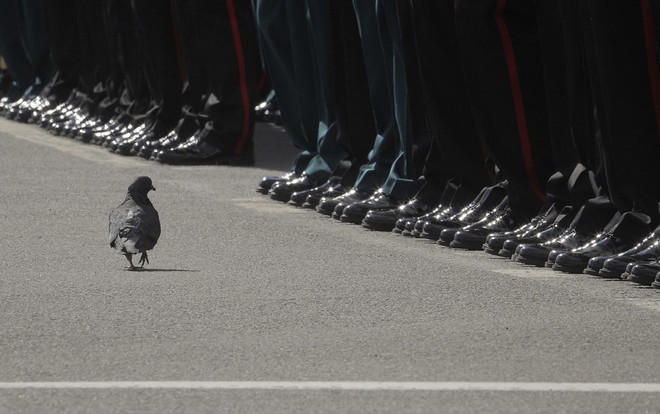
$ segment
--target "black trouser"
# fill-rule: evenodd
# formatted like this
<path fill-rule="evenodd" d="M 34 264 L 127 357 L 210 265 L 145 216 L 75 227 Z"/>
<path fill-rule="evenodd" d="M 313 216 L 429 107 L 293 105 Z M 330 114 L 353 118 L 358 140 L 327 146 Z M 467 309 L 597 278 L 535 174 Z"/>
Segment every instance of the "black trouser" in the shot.
<path fill-rule="evenodd" d="M 162 136 L 174 128 L 181 116 L 182 106 L 182 100 L 183 78 L 177 56 L 177 46 L 175 41 L 174 22 L 170 1 L 154 0 L 132 0 L 132 6 L 136 20 L 136 34 L 140 50 L 142 54 L 143 67 L 153 104 L 157 107 L 154 120 L 153 131 L 156 136 Z"/>
<path fill-rule="evenodd" d="M 228 0 L 198 0 L 190 3 L 191 16 L 195 25 L 196 43 L 200 49 L 195 55 L 201 58 L 199 64 L 204 71 L 208 81 L 206 109 L 209 119 L 202 134 L 205 139 L 229 153 L 241 154 L 245 151 L 251 151 L 254 126 L 253 108 L 256 101 L 256 90 L 258 78 L 258 54 L 254 13 L 251 2 Z"/>
<path fill-rule="evenodd" d="M 52 61 L 56 72 L 49 84 L 46 93 L 48 98 L 57 103 L 65 101 L 78 83 L 80 75 L 80 47 L 78 41 L 78 32 L 75 8 L 75 0 L 44 0 L 46 15 L 47 26 L 49 33 L 49 41 Z"/>
<path fill-rule="evenodd" d="M 593 81 L 600 134 L 604 151 L 607 182 L 610 198 L 619 211 L 627 211 L 636 208 L 658 220 L 660 169 L 660 79 L 658 46 L 660 38 L 660 8 L 657 3 L 650 0 L 626 0 L 612 1 L 584 0 L 588 65 Z"/>
<path fill-rule="evenodd" d="M 458 182 L 475 191 L 479 191 L 483 187 L 491 183 L 487 173 L 485 157 L 488 152 L 480 140 L 474 124 L 468 98 L 460 56 L 454 20 L 454 0 L 443 0 L 430 2 L 422 0 L 410 0 L 413 15 L 416 45 L 427 116 L 432 134 L 433 144 L 425 163 L 423 175 L 428 180 L 443 182 L 449 177 L 453 177 Z"/>
<path fill-rule="evenodd" d="M 335 116 L 337 128 L 337 138 L 342 148 L 351 160 L 351 167 L 344 176 L 342 182 L 346 185 L 354 185 L 360 167 L 368 162 L 368 155 L 373 146 L 376 132 L 367 81 L 367 77 L 357 23 L 352 0 L 331 0 L 330 5 L 331 10 L 332 30 Z"/>
<path fill-rule="evenodd" d="M 51 75 L 50 71 L 49 48 L 45 14 L 41 0 L 0 0 L 0 50 L 7 64 L 9 73 L 15 85 L 11 92 L 13 99 L 19 97 L 21 93 L 34 84 L 37 78 L 44 83 L 48 82 Z"/>
<path fill-rule="evenodd" d="M 546 199 L 544 185 L 555 169 L 552 157 L 548 125 L 540 47 L 538 41 L 535 11 L 532 0 L 456 0 L 456 16 L 457 30 L 475 124 L 480 135 L 486 143 L 504 178 L 509 181 L 509 204 L 512 208 L 536 212 Z"/>

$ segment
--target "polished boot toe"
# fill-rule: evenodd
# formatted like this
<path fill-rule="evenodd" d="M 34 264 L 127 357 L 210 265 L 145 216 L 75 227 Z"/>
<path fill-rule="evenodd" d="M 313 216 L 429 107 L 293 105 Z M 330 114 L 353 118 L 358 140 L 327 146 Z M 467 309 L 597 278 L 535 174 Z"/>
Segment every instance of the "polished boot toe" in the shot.
<path fill-rule="evenodd" d="M 626 272 L 627 267 L 632 263 L 636 263 L 637 260 L 629 256 L 615 256 L 613 257 L 607 257 L 604 261 L 601 267 L 598 271 L 597 275 L 604 278 L 621 278 L 622 274 Z M 597 259 L 591 259 L 588 265 L 588 269 L 592 269 L 592 265 L 591 260 Z M 593 269 L 595 272 L 595 268 L 597 265 Z M 591 271 L 589 274 L 593 274 Z M 585 268 L 585 273 L 587 270 Z"/>
<path fill-rule="evenodd" d="M 256 191 L 262 194 L 268 194 L 268 192 L 275 183 L 282 182 L 290 181 L 299 177 L 294 171 L 290 171 L 284 175 L 278 176 L 264 176 L 257 186 Z"/>
<path fill-rule="evenodd" d="M 316 209 L 319 204 L 323 198 L 332 198 L 340 196 L 351 190 L 351 187 L 346 186 L 339 184 L 332 186 L 327 190 L 320 194 L 314 193 L 308 194 L 304 202 L 301 207 L 311 209 Z"/>
<path fill-rule="evenodd" d="M 515 261 L 520 263 L 542 267 L 546 264 L 548 257 L 552 250 L 551 248 L 543 244 L 534 243 L 536 244 L 522 244 L 516 248 Z"/>
<path fill-rule="evenodd" d="M 337 180 L 330 180 L 319 186 L 310 189 L 299 191 L 293 192 L 290 197 L 288 204 L 298 207 L 301 207 L 306 200 L 308 196 L 313 195 L 318 195 L 322 194 L 331 188 Z"/>
<path fill-rule="evenodd" d="M 594 268 L 599 276 L 607 278 L 619 278 L 625 270 L 628 264 L 633 262 L 655 260 L 660 256 L 660 230 L 657 229 L 635 246 L 625 252 L 605 260 L 600 268 Z M 585 272 L 593 267 L 590 259 L 588 267 Z M 592 271 L 588 274 L 594 274 Z"/>
<path fill-rule="evenodd" d="M 482 250 L 488 236 L 495 233 L 502 234 L 512 232 L 521 227 L 521 223 L 529 221 L 521 215 L 507 209 L 491 221 L 482 226 L 462 229 L 456 232 L 450 244 L 450 247 L 471 250 Z"/>
<path fill-rule="evenodd" d="M 368 198 L 370 194 L 357 188 L 352 188 L 352 189 L 341 195 L 334 197 L 322 197 L 316 209 L 319 213 L 330 216 L 339 220 L 345 206 Z"/>
<path fill-rule="evenodd" d="M 588 264 L 589 260 L 595 257 L 604 256 L 611 256 L 631 248 L 630 243 L 610 233 L 605 233 L 585 246 L 575 249 L 569 252 L 565 252 L 557 255 L 551 269 L 569 273 L 583 273 Z"/>
<path fill-rule="evenodd" d="M 660 271 L 660 263 L 654 262 L 652 263 L 639 263 L 633 266 L 627 280 L 637 283 L 641 285 L 650 286 L 656 281 L 656 276 Z"/>
<path fill-rule="evenodd" d="M 220 165 L 243 166 L 250 166 L 254 165 L 254 155 L 252 145 L 246 145 L 240 154 L 235 152 L 225 151 L 219 147 L 211 144 L 205 140 L 193 137 L 185 143 L 177 147 L 167 151 L 160 152 L 155 160 L 161 163 L 172 165 Z"/>
<path fill-rule="evenodd" d="M 368 229 L 376 231 L 391 231 L 394 227 L 398 218 L 396 210 L 392 209 L 393 210 L 377 211 L 369 211 L 366 215 L 362 222 L 362 226 Z"/>
<path fill-rule="evenodd" d="M 283 202 L 289 202 L 293 193 L 309 190 L 319 186 L 319 183 L 313 180 L 307 175 L 303 174 L 302 176 L 289 181 L 281 181 L 274 184 L 271 188 L 268 193 L 271 199 Z"/>
<path fill-rule="evenodd" d="M 378 192 L 368 199 L 351 204 L 345 207 L 340 218 L 341 221 L 355 224 L 361 224 L 368 212 L 372 211 L 379 211 L 392 210 L 398 207 L 399 203 L 397 199 L 387 194 L 380 192 Z"/>
<path fill-rule="evenodd" d="M 430 211 L 431 207 L 426 203 L 419 199 L 414 199 L 409 202 L 402 205 L 392 210 L 370 210 L 363 220 L 362 225 L 367 228 L 378 231 L 393 231 L 399 219 L 412 218 L 422 216 Z"/>
<path fill-rule="evenodd" d="M 660 271 L 656 276 L 655 281 L 653 281 L 651 285 L 652 287 L 660 289 Z"/>

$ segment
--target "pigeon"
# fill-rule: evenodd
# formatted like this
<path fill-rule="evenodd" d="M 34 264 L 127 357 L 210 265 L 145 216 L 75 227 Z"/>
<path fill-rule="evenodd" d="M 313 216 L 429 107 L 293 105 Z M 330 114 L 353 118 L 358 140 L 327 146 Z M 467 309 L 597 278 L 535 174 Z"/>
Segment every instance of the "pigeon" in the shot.
<path fill-rule="evenodd" d="M 128 270 L 136 270 L 132 260 L 132 255 L 142 253 L 139 262 L 140 268 L 149 263 L 147 251 L 153 249 L 157 242 L 161 233 L 160 222 L 158 213 L 147 196 L 148 192 L 155 189 L 150 178 L 146 176 L 136 177 L 134 182 L 128 188 L 126 198 L 119 206 L 112 210 L 109 216 L 109 234 L 108 239 L 110 246 L 124 253 L 129 263 Z"/>

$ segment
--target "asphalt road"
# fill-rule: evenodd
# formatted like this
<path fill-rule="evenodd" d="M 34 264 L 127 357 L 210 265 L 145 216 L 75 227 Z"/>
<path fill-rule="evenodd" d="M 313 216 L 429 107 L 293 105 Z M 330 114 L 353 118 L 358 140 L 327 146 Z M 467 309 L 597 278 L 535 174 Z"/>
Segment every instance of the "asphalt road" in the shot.
<path fill-rule="evenodd" d="M 164 166 L 51 135 L 34 126 L 0 121 L 0 413 L 121 413 L 240 412 L 244 413 L 341 412 L 523 412 L 660 412 L 660 291 L 625 282 L 527 267 L 481 252 L 465 252 L 338 222 L 310 210 L 295 209 L 253 191 L 261 176 L 285 172 L 294 152 L 284 134 L 272 126 L 258 125 L 256 168 Z M 150 175 L 158 191 L 149 195 L 161 216 L 163 232 L 144 272 L 125 272 L 125 259 L 107 246 L 106 239 L 108 212 L 123 199 L 128 184 L 137 175 Z M 529 383 L 549 383 L 547 389 L 535 390 Z M 431 386 L 405 387 L 417 381 Z"/>

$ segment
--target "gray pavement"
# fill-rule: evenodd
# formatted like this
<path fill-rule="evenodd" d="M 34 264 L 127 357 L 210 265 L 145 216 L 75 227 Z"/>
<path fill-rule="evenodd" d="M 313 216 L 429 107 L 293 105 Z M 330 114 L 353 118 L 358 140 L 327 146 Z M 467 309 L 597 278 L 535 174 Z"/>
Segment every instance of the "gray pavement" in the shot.
<path fill-rule="evenodd" d="M 55 137 L 34 126 L 0 121 L 0 413 L 179 412 L 522 412 L 660 412 L 660 392 L 480 391 L 469 390 L 443 391 L 244 389 L 167 389 L 156 386 L 162 381 L 304 381 L 634 383 L 660 384 L 659 338 L 660 290 L 584 275 L 570 275 L 524 266 L 481 252 L 465 252 L 338 222 L 310 210 L 297 209 L 253 192 L 262 175 L 284 173 L 294 152 L 283 132 L 273 126 L 259 125 L 256 133 L 257 166 L 252 168 L 214 167 L 170 167 L 132 157 L 124 157 L 62 137 Z M 160 213 L 163 233 L 144 272 L 126 272 L 125 259 L 106 244 L 108 211 L 122 200 L 128 184 L 137 175 L 151 175 L 157 190 L 149 196 Z M 149 389 L 13 389 L 2 384 L 21 382 L 78 382 L 82 381 L 149 381 L 156 385 Z"/>

